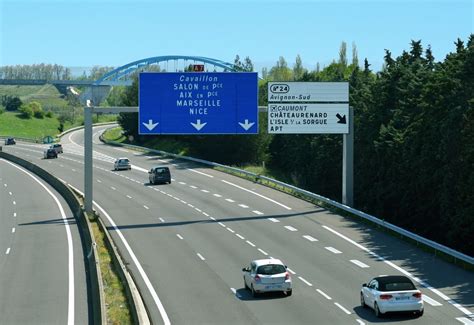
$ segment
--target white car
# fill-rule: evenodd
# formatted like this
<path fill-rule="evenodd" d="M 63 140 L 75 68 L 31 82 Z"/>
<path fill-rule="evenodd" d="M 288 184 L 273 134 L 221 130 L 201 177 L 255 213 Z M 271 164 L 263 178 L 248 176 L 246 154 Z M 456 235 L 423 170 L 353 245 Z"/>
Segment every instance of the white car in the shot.
<path fill-rule="evenodd" d="M 131 164 L 129 159 L 127 158 L 119 158 L 115 160 L 114 165 L 114 170 L 121 170 L 119 169 L 131 170 Z"/>
<path fill-rule="evenodd" d="M 262 259 L 258 260 L 255 260 L 250 263 L 250 267 L 241 269 L 243 270 L 244 287 L 252 291 L 252 296 L 255 297 L 260 293 L 269 292 L 283 292 L 288 296 L 292 296 L 292 282 L 290 274 L 287 270 L 287 266 L 278 259 Z"/>
<path fill-rule="evenodd" d="M 424 311 L 424 306 L 421 291 L 417 289 L 411 280 L 405 276 L 381 276 L 373 278 L 370 282 L 363 284 L 360 294 L 361 307 L 366 307 L 367 306 L 373 309 L 377 317 L 381 317 L 388 312 L 413 312 L 418 316 L 422 316 Z"/>

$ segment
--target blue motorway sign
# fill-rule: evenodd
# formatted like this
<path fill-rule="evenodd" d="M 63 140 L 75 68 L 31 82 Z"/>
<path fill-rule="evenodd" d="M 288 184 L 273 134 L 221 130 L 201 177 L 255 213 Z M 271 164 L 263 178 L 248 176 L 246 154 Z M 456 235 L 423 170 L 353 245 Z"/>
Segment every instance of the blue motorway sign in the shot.
<path fill-rule="evenodd" d="M 191 72 L 177 73 L 144 73 L 139 74 L 139 134 L 258 134 L 258 84 L 257 73 L 230 72 L 214 73 L 195 73 Z"/>

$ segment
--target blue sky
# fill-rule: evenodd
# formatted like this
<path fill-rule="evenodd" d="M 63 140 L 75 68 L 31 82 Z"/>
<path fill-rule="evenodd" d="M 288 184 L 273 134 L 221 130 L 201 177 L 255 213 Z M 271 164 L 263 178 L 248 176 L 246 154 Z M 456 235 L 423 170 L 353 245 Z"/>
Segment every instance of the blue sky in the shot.
<path fill-rule="evenodd" d="M 173 54 L 204 56 L 232 62 L 237 54 L 242 58 L 249 56 L 260 73 L 262 67 L 271 68 L 282 55 L 292 67 L 299 53 L 306 68 L 314 69 L 318 61 L 323 66 L 338 58 L 339 47 L 342 41 L 347 42 L 349 59 L 352 43 L 356 43 L 360 64 L 366 56 L 374 69 L 379 71 L 383 63 L 384 49 L 388 49 L 396 56 L 409 47 L 410 40 L 421 39 L 424 49 L 430 43 L 436 60 L 442 60 L 449 52 L 454 51 L 454 42 L 458 37 L 466 41 L 474 26 L 474 0 L 367 1 L 361 0 L 332 1 L 304 0 L 223 0 L 219 1 L 181 0 L 88 0 L 84 1 L 66 0 L 0 0 L 0 66 L 7 65 L 43 63 L 55 63 L 70 67 L 105 66 L 118 66 L 147 57 Z"/>

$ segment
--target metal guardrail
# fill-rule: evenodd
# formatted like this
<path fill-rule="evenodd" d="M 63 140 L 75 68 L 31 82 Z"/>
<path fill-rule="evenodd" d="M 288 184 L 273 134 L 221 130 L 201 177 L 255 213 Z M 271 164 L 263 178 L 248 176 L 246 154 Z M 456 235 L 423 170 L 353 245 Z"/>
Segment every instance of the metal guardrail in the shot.
<path fill-rule="evenodd" d="M 175 154 L 159 150 L 151 149 L 144 147 L 105 140 L 101 134 L 100 138 L 104 143 L 135 149 L 141 151 L 151 152 L 179 159 L 191 161 L 210 166 L 217 167 L 225 171 L 228 171 L 248 177 L 263 185 L 270 187 L 276 187 L 270 184 L 274 184 L 280 187 L 290 194 L 297 193 L 305 197 L 308 197 L 320 201 L 369 221 L 429 247 L 435 250 L 443 253 L 474 266 L 474 258 L 465 254 L 411 232 L 373 216 L 317 194 L 305 190 L 283 182 L 237 168 L 224 165 L 217 163 L 195 158 Z"/>

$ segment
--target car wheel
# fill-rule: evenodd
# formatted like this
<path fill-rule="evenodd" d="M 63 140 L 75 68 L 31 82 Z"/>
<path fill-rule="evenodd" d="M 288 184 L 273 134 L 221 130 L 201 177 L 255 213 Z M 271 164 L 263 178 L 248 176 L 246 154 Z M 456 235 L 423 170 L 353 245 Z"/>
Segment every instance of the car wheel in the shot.
<path fill-rule="evenodd" d="M 374 309 L 375 315 L 377 318 L 381 318 L 382 317 L 382 313 L 380 311 L 378 306 L 376 302 L 374 304 Z"/>
<path fill-rule="evenodd" d="M 362 308 L 366 308 L 367 306 L 365 303 L 364 297 L 362 293 L 360 295 L 360 303 Z"/>
<path fill-rule="evenodd" d="M 293 295 L 292 294 L 292 290 L 288 290 L 290 291 L 286 291 L 286 295 L 289 296 Z"/>
<path fill-rule="evenodd" d="M 253 297 L 255 298 L 259 295 L 258 294 L 255 290 L 252 284 L 251 287 L 251 292 Z"/>

